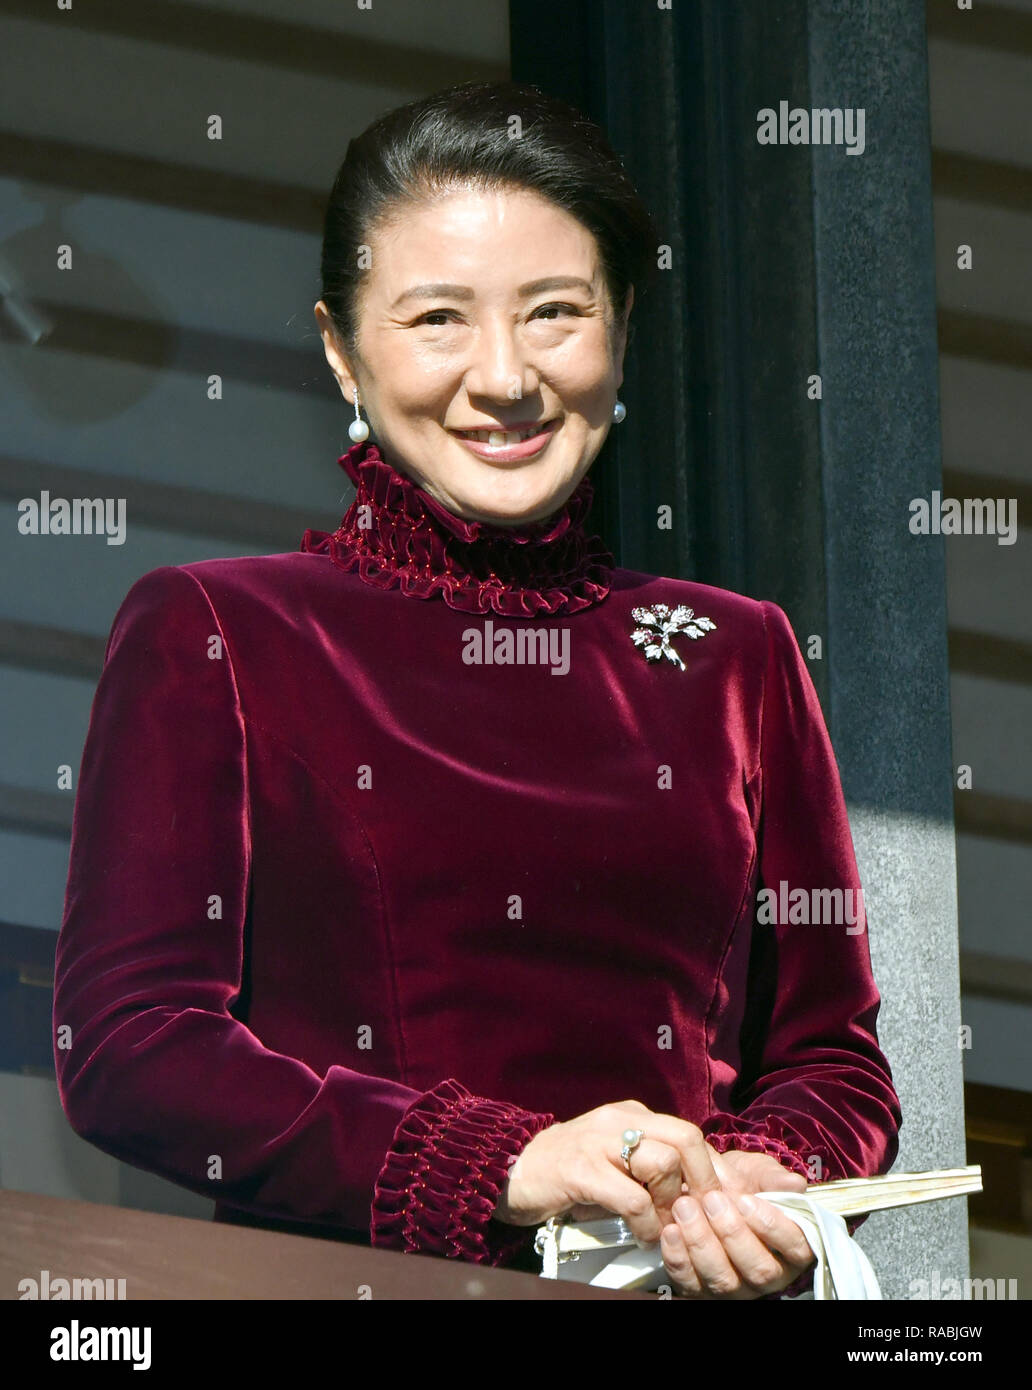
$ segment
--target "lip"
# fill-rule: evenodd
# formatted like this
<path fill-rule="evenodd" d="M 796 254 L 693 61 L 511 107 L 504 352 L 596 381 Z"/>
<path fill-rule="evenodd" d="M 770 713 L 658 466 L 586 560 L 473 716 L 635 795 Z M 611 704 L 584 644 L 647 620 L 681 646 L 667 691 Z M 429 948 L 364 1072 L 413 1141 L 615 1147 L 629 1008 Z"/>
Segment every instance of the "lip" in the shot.
<path fill-rule="evenodd" d="M 484 460 L 495 462 L 517 462 L 533 457 L 542 451 L 562 423 L 555 418 L 543 423 L 541 432 L 514 445 L 495 448 L 485 443 L 464 438 L 453 429 L 448 431 L 456 441 Z M 515 422 L 505 427 L 508 432 L 529 428 L 538 422 L 530 420 L 522 423 Z M 496 426 L 474 426 L 470 428 L 484 429 L 499 428 Z"/>

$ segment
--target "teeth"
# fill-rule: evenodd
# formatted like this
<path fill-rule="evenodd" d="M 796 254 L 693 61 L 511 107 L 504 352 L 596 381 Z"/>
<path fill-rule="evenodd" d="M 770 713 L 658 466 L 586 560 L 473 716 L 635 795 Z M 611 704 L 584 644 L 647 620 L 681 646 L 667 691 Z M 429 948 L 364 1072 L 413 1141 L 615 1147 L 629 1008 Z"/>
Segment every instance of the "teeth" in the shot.
<path fill-rule="evenodd" d="M 521 432 L 491 430 L 459 431 L 461 436 L 468 439 L 487 444 L 492 447 L 510 447 L 542 432 L 542 426 L 536 424 L 526 430 Z"/>

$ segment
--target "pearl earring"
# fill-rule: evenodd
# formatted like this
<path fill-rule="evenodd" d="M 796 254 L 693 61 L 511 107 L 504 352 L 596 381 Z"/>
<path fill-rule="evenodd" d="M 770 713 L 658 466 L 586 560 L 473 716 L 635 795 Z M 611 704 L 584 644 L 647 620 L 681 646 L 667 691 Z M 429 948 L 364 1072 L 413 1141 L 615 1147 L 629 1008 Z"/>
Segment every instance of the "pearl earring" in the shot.
<path fill-rule="evenodd" d="M 355 420 L 350 424 L 348 432 L 351 440 L 356 443 L 360 443 L 368 439 L 370 433 L 368 424 L 361 417 L 359 411 L 359 394 L 356 387 L 354 403 L 355 407 Z"/>
<path fill-rule="evenodd" d="M 626 417 L 627 412 L 626 407 L 621 401 L 617 400 L 614 406 L 613 413 L 613 419 L 614 423 L 621 423 Z"/>

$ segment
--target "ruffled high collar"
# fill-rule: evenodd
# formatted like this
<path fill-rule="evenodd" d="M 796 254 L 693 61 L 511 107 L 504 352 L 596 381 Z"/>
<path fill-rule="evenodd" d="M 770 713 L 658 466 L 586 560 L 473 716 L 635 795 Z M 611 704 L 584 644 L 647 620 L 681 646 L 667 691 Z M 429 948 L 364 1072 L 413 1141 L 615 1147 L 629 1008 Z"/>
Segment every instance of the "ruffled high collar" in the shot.
<path fill-rule="evenodd" d="M 399 586 L 405 596 L 428 599 L 440 596 L 449 607 L 460 611 L 522 617 L 578 611 L 603 600 L 610 590 L 615 559 L 598 536 L 586 536 L 583 525 L 591 504 L 594 488 L 585 476 L 561 509 L 547 520 L 510 528 L 459 518 L 383 458 L 376 444 L 367 441 L 354 446 L 337 461 L 356 486 L 356 497 L 335 533 L 307 530 L 299 547 L 303 552 L 327 554 L 342 571 L 356 570 L 363 581 L 384 590 Z"/>

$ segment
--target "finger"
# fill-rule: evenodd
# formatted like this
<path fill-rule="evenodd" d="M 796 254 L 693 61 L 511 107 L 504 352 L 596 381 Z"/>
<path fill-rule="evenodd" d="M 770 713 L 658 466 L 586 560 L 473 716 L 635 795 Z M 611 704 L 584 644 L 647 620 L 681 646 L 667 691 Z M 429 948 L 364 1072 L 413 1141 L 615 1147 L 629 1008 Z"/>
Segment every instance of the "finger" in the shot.
<path fill-rule="evenodd" d="M 720 1154 L 707 1143 L 707 1148 L 714 1171 L 721 1185 L 725 1190 L 740 1185 L 740 1177 L 735 1167 L 725 1156 Z"/>
<path fill-rule="evenodd" d="M 707 1193 L 702 1200 L 702 1205 L 713 1233 L 723 1248 L 724 1253 L 745 1285 L 757 1295 L 776 1291 L 786 1285 L 794 1276 L 789 1273 L 786 1260 L 761 1240 L 744 1216 L 738 1202 L 723 1193 Z M 758 1214 L 755 1219 L 762 1229 L 774 1229 L 777 1223 L 767 1226 Z M 706 1271 L 699 1264 L 693 1253 L 693 1259 L 705 1283 Z"/>
<path fill-rule="evenodd" d="M 585 1176 L 573 1193 L 575 1207 L 588 1204 L 601 1206 L 609 1213 L 622 1218 L 634 1236 L 642 1244 L 653 1245 L 659 1241 L 663 1223 L 659 1218 L 649 1191 L 619 1168 L 601 1158 L 585 1170 Z"/>
<path fill-rule="evenodd" d="M 671 1212 L 673 1203 L 682 1193 L 682 1162 L 680 1153 L 670 1145 L 646 1138 L 629 1155 L 628 1164 L 624 1165 L 621 1154 L 616 1156 L 615 1161 L 623 1172 L 629 1170 L 630 1176 L 647 1188 L 663 1224 L 669 1224 L 673 1219 Z"/>
<path fill-rule="evenodd" d="M 700 1203 L 693 1197 L 687 1196 L 679 1199 L 674 1208 L 674 1215 L 690 1262 L 704 1294 L 719 1298 L 754 1297 L 752 1290 L 744 1287 L 738 1270 L 729 1256 Z M 710 1193 L 710 1198 L 722 1195 Z"/>
<path fill-rule="evenodd" d="M 679 1225 L 675 1222 L 664 1227 L 661 1235 L 660 1248 L 665 1266 L 676 1292 L 686 1297 L 703 1298 L 705 1294 L 698 1276 L 686 1247 Z"/>
<path fill-rule="evenodd" d="M 649 1117 L 647 1128 L 648 1138 L 667 1144 L 680 1153 L 683 1178 L 692 1192 L 702 1192 L 719 1189 L 720 1183 L 712 1163 L 712 1152 L 706 1142 L 701 1130 L 696 1126 L 677 1117 L 656 1112 Z"/>
<path fill-rule="evenodd" d="M 779 1255 L 787 1263 L 800 1268 L 807 1268 L 815 1259 L 813 1252 L 801 1228 L 785 1214 L 761 1198 L 748 1194 L 738 1194 L 735 1199 L 738 1208 L 746 1222 L 765 1244 Z"/>

